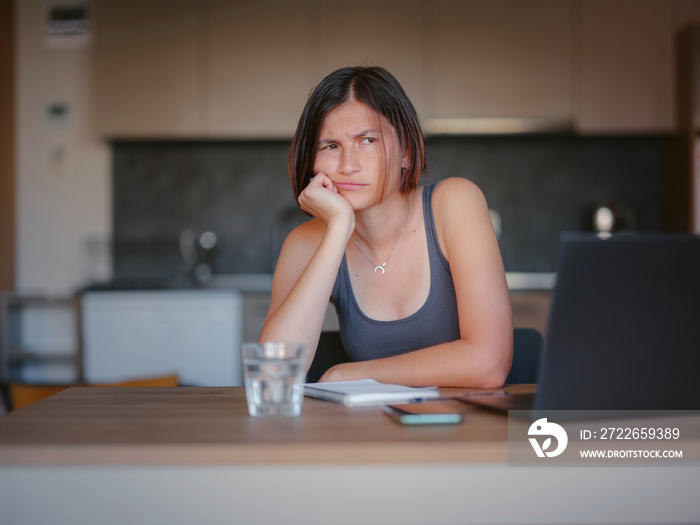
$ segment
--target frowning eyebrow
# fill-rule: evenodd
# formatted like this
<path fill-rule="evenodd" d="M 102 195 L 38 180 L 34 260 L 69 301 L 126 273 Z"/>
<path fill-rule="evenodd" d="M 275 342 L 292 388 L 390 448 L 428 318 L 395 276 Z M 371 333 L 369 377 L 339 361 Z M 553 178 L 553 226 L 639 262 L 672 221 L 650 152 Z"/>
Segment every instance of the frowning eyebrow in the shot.
<path fill-rule="evenodd" d="M 352 136 L 352 139 L 362 138 L 368 135 L 376 135 L 380 134 L 380 130 L 374 129 L 370 129 L 364 130 Z M 321 146 L 333 143 L 338 142 L 338 140 L 333 138 L 327 138 L 319 141 L 319 145 Z"/>

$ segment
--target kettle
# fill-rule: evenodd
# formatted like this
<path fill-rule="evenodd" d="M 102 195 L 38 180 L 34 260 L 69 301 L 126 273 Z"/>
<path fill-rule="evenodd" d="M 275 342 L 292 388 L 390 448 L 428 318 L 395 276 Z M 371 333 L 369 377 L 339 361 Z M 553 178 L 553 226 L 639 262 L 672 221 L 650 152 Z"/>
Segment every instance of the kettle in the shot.
<path fill-rule="evenodd" d="M 614 231 L 616 224 L 616 215 L 613 207 L 607 204 L 601 204 L 596 206 L 593 212 L 593 230 L 600 234 L 610 234 Z"/>
<path fill-rule="evenodd" d="M 602 236 L 608 236 L 615 232 L 634 229 L 635 225 L 635 214 L 629 206 L 623 205 L 616 205 L 606 202 L 602 202 L 594 207 L 592 215 L 592 225 L 595 232 Z"/>

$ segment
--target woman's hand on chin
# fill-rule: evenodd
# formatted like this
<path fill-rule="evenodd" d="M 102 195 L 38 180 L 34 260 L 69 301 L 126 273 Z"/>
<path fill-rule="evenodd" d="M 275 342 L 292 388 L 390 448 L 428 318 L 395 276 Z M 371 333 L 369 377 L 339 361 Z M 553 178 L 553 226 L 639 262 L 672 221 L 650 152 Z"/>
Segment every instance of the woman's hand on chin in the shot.
<path fill-rule="evenodd" d="M 300 195 L 298 201 L 302 210 L 320 219 L 328 226 L 331 221 L 338 220 L 345 220 L 352 224 L 351 230 L 354 229 L 354 211 L 348 201 L 341 195 L 331 179 L 323 173 L 318 173 L 311 180 L 307 186 Z"/>

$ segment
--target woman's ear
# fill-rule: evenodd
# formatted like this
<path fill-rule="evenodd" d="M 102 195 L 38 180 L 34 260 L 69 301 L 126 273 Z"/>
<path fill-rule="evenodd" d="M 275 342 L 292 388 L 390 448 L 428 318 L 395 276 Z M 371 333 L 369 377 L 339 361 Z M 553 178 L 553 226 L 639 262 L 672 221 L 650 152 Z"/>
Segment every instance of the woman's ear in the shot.
<path fill-rule="evenodd" d="M 411 168 L 410 163 L 410 152 L 406 149 L 402 158 L 402 170 L 408 170 Z"/>

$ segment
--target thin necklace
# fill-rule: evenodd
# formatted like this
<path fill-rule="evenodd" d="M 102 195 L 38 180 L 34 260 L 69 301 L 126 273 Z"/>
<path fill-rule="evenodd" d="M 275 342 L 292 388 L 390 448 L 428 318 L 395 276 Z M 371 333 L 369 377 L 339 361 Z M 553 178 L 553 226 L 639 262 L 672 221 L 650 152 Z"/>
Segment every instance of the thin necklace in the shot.
<path fill-rule="evenodd" d="M 407 195 L 408 213 L 404 224 L 394 244 L 391 249 L 387 258 L 382 265 L 377 265 L 367 254 L 355 240 L 353 236 L 351 238 L 356 246 L 364 256 L 368 259 L 371 264 L 375 266 L 374 273 L 376 274 L 381 271 L 380 275 L 384 275 L 385 271 L 385 267 L 393 252 L 408 222 L 410 215 L 410 201 Z"/>

